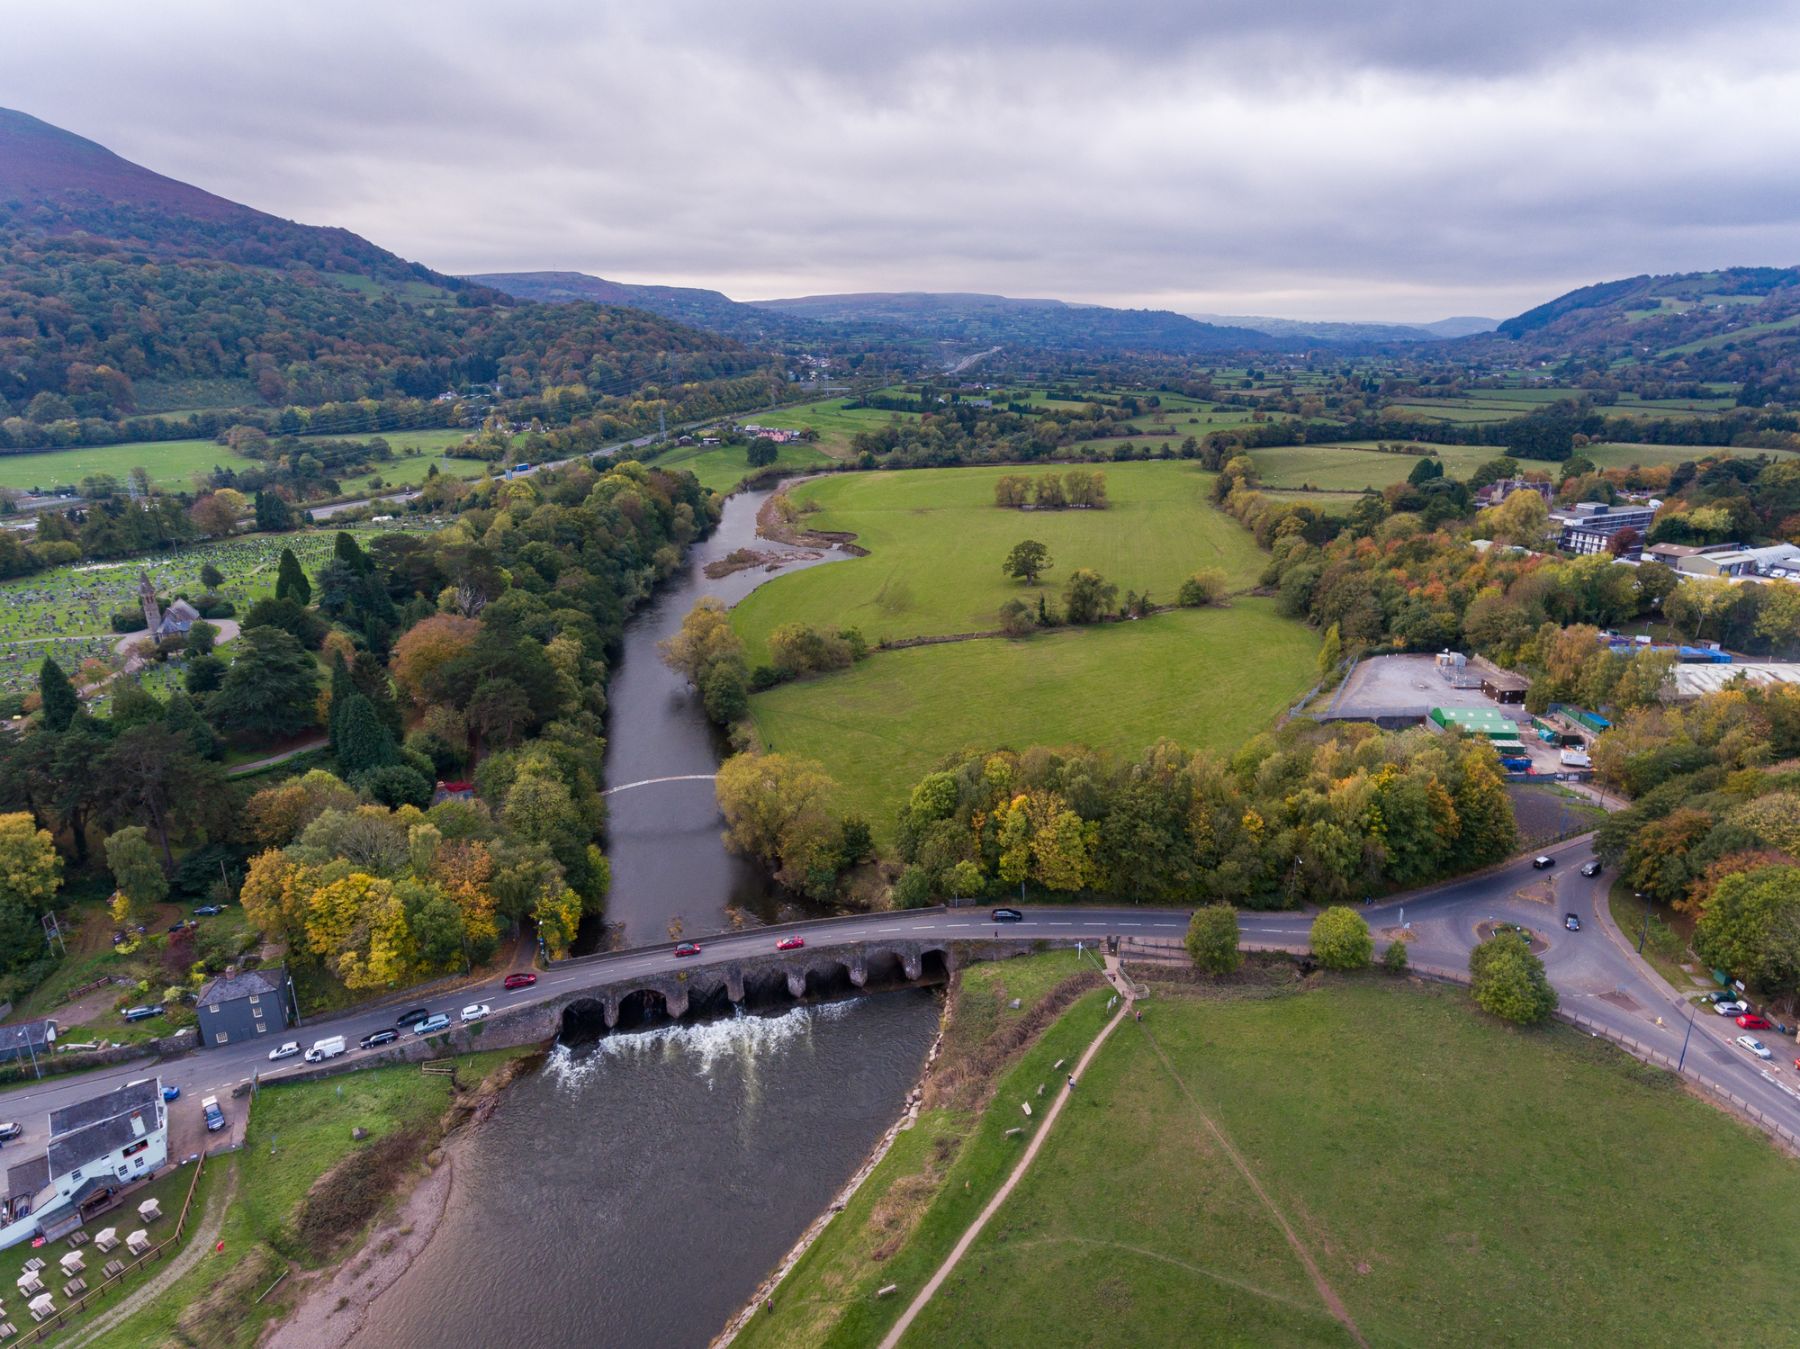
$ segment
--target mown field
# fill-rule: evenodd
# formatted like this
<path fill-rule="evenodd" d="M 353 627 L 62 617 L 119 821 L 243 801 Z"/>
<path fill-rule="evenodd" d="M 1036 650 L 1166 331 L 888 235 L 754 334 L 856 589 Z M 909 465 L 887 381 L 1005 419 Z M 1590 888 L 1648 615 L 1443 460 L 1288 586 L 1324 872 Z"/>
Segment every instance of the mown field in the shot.
<path fill-rule="evenodd" d="M 1792 1269 L 1800 1254 L 1800 1167 L 1752 1131 L 1681 1091 L 1674 1080 L 1566 1027 L 1522 1033 L 1482 1017 L 1460 992 L 1367 979 L 1256 998 L 1153 998 L 1141 1026 L 1124 1024 L 1098 1055 L 1027 1176 L 911 1328 L 905 1345 L 1348 1344 L 1266 1207 L 1206 1126 L 1210 1116 L 1295 1232 L 1368 1343 L 1426 1345 L 1658 1344 L 1786 1341 L 1793 1314 Z M 969 1208 L 953 1172 L 911 1240 L 828 1287 L 804 1265 L 777 1293 L 771 1329 L 791 1305 L 830 1331 L 791 1335 L 787 1343 L 874 1344 L 945 1249 L 931 1220 L 941 1207 Z M 1000 1092 L 974 1137 L 998 1148 L 1001 1130 L 1021 1122 L 1016 1079 Z M 902 1295 L 877 1301 L 874 1286 L 899 1281 Z M 839 1305 L 842 1318 L 829 1323 L 818 1302 Z M 1721 1246 L 1721 1222 L 1740 1238 Z"/>
<path fill-rule="evenodd" d="M 1360 491 L 1366 488 L 1378 489 L 1406 480 L 1419 462 L 1419 456 L 1384 452 L 1375 449 L 1375 442 L 1344 442 L 1340 444 L 1321 444 L 1257 449 L 1250 452 L 1265 485 L 1274 488 L 1310 487 L 1340 491 Z M 1466 479 L 1480 466 L 1503 453 L 1494 447 L 1437 445 L 1430 447 L 1449 478 Z"/>
<path fill-rule="evenodd" d="M 1792 458 L 1792 451 L 1725 446 L 1687 446 L 1629 443 L 1600 443 L 1590 445 L 1576 452 L 1603 468 L 1621 468 L 1633 465 L 1648 466 L 1677 464 L 1686 461 L 1696 461 L 1707 456 L 1728 457 L 1754 457 L 1760 454 L 1775 458 Z"/>
<path fill-rule="evenodd" d="M 997 626 L 997 611 L 1006 598 L 1019 597 L 1034 605 L 1039 594 L 1059 595 L 1065 578 L 1080 566 L 1095 569 L 1120 588 L 1148 591 L 1157 602 L 1172 602 L 1182 580 L 1203 567 L 1223 570 L 1233 588 L 1253 585 L 1265 561 L 1248 532 L 1209 503 L 1210 475 L 1183 461 L 1158 461 L 1103 466 L 1110 504 L 1107 509 L 1034 513 L 995 507 L 992 486 L 1002 474 L 1043 470 L 985 467 L 858 474 L 823 479 L 794 489 L 794 500 L 822 508 L 804 517 L 808 528 L 852 533 L 870 555 L 777 578 L 748 597 L 734 610 L 734 625 L 749 645 L 753 665 L 765 658 L 767 634 L 778 624 L 796 621 L 831 630 L 858 626 L 871 644 L 884 639 L 990 630 Z M 1028 538 L 1047 544 L 1055 564 L 1036 588 L 1004 576 L 1000 566 L 1014 544 Z"/>
<path fill-rule="evenodd" d="M 0 455 L 0 487 L 47 491 L 59 486 L 77 486 L 86 475 L 109 474 L 123 482 L 135 467 L 146 468 L 154 484 L 185 488 L 195 473 L 210 473 L 215 467 L 244 468 L 255 462 L 210 439 L 180 439 Z M 390 483 L 415 483 L 423 479 L 430 463 L 437 462 L 441 471 L 460 476 L 477 476 L 483 466 L 475 461 L 444 459 L 442 450 L 469 437 L 467 430 L 435 428 L 381 433 L 397 455 L 391 463 L 380 465 L 375 474 Z M 367 484 L 369 474 L 342 480 L 347 491 Z"/>
<path fill-rule="evenodd" d="M 811 427 L 821 433 L 816 447 L 835 458 L 847 457 L 851 453 L 850 440 L 857 432 L 878 428 L 897 418 L 914 422 L 920 414 L 883 411 L 878 409 L 848 407 L 849 398 L 836 398 L 740 415 L 737 419 L 740 423 L 753 424 L 774 428 L 799 430 Z"/>
<path fill-rule="evenodd" d="M 672 470 L 680 469 L 692 472 L 703 486 L 714 492 L 729 493 L 747 476 L 754 472 L 747 463 L 745 446 L 719 446 L 705 447 L 697 445 L 679 448 L 653 460 L 654 467 Z M 833 459 L 815 446 L 802 443 L 778 446 L 775 466 L 792 470 L 803 470 L 829 464 Z"/>
<path fill-rule="evenodd" d="M 764 747 L 821 761 L 842 789 L 837 802 L 869 820 L 879 842 L 891 839 L 897 811 L 916 781 L 948 754 L 964 749 L 1079 744 L 1133 754 L 1166 737 L 1192 748 L 1229 749 L 1263 728 L 1312 683 L 1319 638 L 1308 627 L 1277 615 L 1271 600 L 1239 597 L 1228 609 L 1178 611 L 1132 622 L 1041 633 L 1025 640 L 987 639 L 875 653 L 847 671 L 779 686 L 751 698 L 751 714 Z"/>

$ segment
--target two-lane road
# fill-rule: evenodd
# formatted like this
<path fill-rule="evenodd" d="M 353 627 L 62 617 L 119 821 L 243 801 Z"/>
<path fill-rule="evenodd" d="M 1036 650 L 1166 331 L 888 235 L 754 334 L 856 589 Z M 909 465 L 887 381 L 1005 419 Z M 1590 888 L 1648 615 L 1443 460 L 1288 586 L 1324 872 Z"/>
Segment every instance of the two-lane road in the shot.
<path fill-rule="evenodd" d="M 1600 911 L 1611 877 L 1582 878 L 1578 869 L 1593 853 L 1584 838 L 1550 850 L 1558 865 L 1540 873 L 1524 858 L 1485 873 L 1362 908 L 1382 947 L 1386 931 L 1408 925 L 1413 962 L 1463 971 L 1482 922 L 1514 921 L 1542 935 L 1549 945 L 1542 958 L 1563 1005 L 1614 1031 L 1679 1056 L 1691 1006 L 1644 966 Z M 456 1017 L 461 1005 L 485 1001 L 497 1012 L 636 976 L 771 954 L 776 939 L 798 935 L 813 949 L 882 938 L 968 940 L 1036 938 L 1098 942 L 1107 936 L 1177 939 L 1185 932 L 1189 911 L 1109 906 L 1026 908 L 1023 922 L 994 923 L 985 907 L 859 915 L 701 938 L 701 955 L 678 959 L 667 946 L 594 957 L 541 972 L 534 987 L 509 991 L 494 981 L 432 996 L 402 994 L 380 1005 L 307 1024 L 287 1035 L 303 1044 L 340 1034 L 352 1045 L 414 1006 Z M 145 1062 L 16 1088 L 0 1096 L 0 1116 L 24 1124 L 27 1136 L 6 1146 L 11 1150 L 42 1145 L 46 1111 L 155 1072 L 191 1097 L 226 1091 L 252 1076 L 301 1066 L 298 1061 L 269 1062 L 270 1039 L 253 1042 L 204 1049 L 153 1067 Z M 1791 1043 L 1760 1035 L 1778 1055 L 1771 1065 L 1759 1062 L 1730 1042 L 1739 1030 L 1730 1020 L 1699 1009 L 1687 1053 L 1687 1063 L 1800 1132 L 1800 1099 Z M 1246 944 L 1305 949 L 1312 914 L 1242 911 L 1239 924 Z M 1581 920 L 1581 932 L 1565 931 L 1562 919 L 1571 911 Z"/>

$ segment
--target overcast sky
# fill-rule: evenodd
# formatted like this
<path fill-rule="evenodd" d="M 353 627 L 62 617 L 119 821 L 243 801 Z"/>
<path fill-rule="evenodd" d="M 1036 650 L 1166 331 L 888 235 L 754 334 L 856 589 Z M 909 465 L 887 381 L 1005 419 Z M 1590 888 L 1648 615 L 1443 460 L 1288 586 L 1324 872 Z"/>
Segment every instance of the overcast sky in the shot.
<path fill-rule="evenodd" d="M 1089 0 L 903 0 L 877 5 L 741 0 L 497 4 L 322 0 L 278 7 L 227 0 L 7 0 L 0 51 L 0 101 L 82 134 L 150 167 L 284 217 L 343 226 L 442 271 L 579 270 L 618 279 L 716 287 L 739 299 L 853 290 L 971 290 L 1195 311 L 1400 320 L 1513 313 L 1579 284 L 1644 272 L 1800 262 L 1800 1 L 1516 0 L 1286 0 Z"/>

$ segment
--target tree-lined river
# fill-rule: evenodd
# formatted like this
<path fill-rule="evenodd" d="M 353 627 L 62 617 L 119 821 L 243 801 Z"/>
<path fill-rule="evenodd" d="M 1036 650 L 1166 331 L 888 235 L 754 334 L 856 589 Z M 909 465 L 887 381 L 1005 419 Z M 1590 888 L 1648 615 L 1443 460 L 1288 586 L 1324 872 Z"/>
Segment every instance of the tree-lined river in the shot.
<path fill-rule="evenodd" d="M 450 1207 L 418 1261 L 373 1305 L 357 1345 L 457 1349 L 498 1345 L 685 1347 L 705 1345 L 825 1206 L 900 1111 L 937 1026 L 937 993 L 913 989 L 825 1004 L 774 1009 L 707 1024 L 664 1026 L 557 1046 L 543 1069 L 517 1083 L 459 1153 Z M 665 940 L 673 917 L 693 936 L 728 928 L 733 909 L 752 922 L 777 918 L 785 904 L 759 870 L 725 851 L 711 782 L 689 780 L 640 788 L 611 797 L 609 851 L 614 872 L 607 916 L 632 946 Z M 755 515 L 767 493 L 733 496 L 716 533 L 691 551 L 686 579 L 663 590 L 626 628 L 623 659 L 610 685 L 607 785 L 716 771 L 719 749 L 691 688 L 661 663 L 656 648 L 703 594 L 734 603 L 770 575 L 761 567 L 709 581 L 703 568 L 738 548 L 801 554 L 755 538 Z"/>

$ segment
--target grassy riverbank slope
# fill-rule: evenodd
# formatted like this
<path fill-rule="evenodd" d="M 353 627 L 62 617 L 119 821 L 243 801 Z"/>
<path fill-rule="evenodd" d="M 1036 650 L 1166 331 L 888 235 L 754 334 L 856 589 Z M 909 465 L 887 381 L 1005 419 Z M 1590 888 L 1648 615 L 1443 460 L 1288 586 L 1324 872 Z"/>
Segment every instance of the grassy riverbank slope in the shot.
<path fill-rule="evenodd" d="M 308 1083 L 265 1087 L 253 1102 L 228 1101 L 227 1111 L 251 1110 L 242 1151 L 208 1163 L 208 1181 L 236 1166 L 233 1190 L 218 1235 L 229 1258 L 207 1258 L 94 1343 L 102 1349 L 131 1349 L 156 1344 L 250 1345 L 258 1340 L 265 1326 L 288 1308 L 292 1279 L 265 1302 L 255 1301 L 281 1275 L 319 1268 L 338 1258 L 437 1142 L 446 1111 L 460 1094 L 449 1075 L 425 1074 L 414 1064 L 356 1071 Z M 473 1089 L 489 1073 L 529 1050 L 496 1050 L 457 1058 L 458 1081 Z M 351 1139 L 356 1128 L 368 1131 L 362 1142 Z"/>
<path fill-rule="evenodd" d="M 1240 597 L 1229 608 L 1176 611 L 1122 624 L 1050 631 L 1022 640 L 990 639 L 878 652 L 844 672 L 776 687 L 751 699 L 751 715 L 763 745 L 820 761 L 841 787 L 840 805 L 869 819 L 878 839 L 886 839 L 910 788 L 946 754 L 974 744 L 984 748 L 1077 744 L 1135 754 L 1164 737 L 1194 748 L 1229 749 L 1266 726 L 1313 680 L 1319 638 L 1310 629 L 1276 614 L 1272 600 Z"/>
<path fill-rule="evenodd" d="M 806 528 L 851 533 L 870 555 L 777 578 L 753 593 L 734 610 L 733 624 L 748 643 L 752 665 L 765 659 L 767 633 L 780 624 L 797 621 L 830 631 L 857 626 L 868 641 L 991 630 L 998 626 L 997 609 L 1011 597 L 1035 606 L 1041 593 L 1059 607 L 1064 580 L 1079 567 L 1095 569 L 1120 590 L 1148 591 L 1156 602 L 1172 603 L 1182 580 L 1200 569 L 1222 570 L 1233 590 L 1252 586 L 1267 559 L 1246 530 L 1210 504 L 1211 476 L 1187 461 L 1159 461 L 1101 465 L 1110 504 L 1105 510 L 1022 511 L 994 506 L 994 482 L 1003 475 L 1064 471 L 1067 465 L 886 471 L 829 477 L 793 489 L 797 505 L 818 507 L 803 517 Z M 1048 545 L 1054 564 L 1036 587 L 1005 577 L 1001 565 L 1013 545 L 1029 537 Z"/>
<path fill-rule="evenodd" d="M 1715 1338 L 1762 1340 L 1790 1318 L 1791 1270 L 1800 1253 L 1800 1167 L 1752 1131 L 1684 1093 L 1672 1078 L 1562 1026 L 1523 1033 L 1482 1017 L 1461 992 L 1370 977 L 1207 996 L 1161 988 L 1140 1026 L 1126 1024 L 1099 1055 L 1028 1175 L 910 1330 L 906 1344 L 1349 1343 L 1264 1203 L 1220 1145 L 1206 1118 L 1219 1127 L 1370 1344 L 1669 1344 Z M 954 1184 L 932 1186 L 925 1221 L 885 1257 L 849 1262 L 844 1236 L 835 1278 L 803 1261 L 756 1324 L 762 1343 L 869 1345 L 877 1342 L 978 1206 Z M 1016 1078 L 999 1093 L 974 1134 L 999 1149 L 997 1171 L 1022 1145 L 1000 1133 L 1020 1121 Z M 1744 1238 L 1723 1256 L 1711 1216 L 1725 1211 Z M 862 1195 L 826 1232 L 868 1225 L 870 1208 Z M 899 1283 L 898 1296 L 874 1298 L 884 1283 Z"/>

